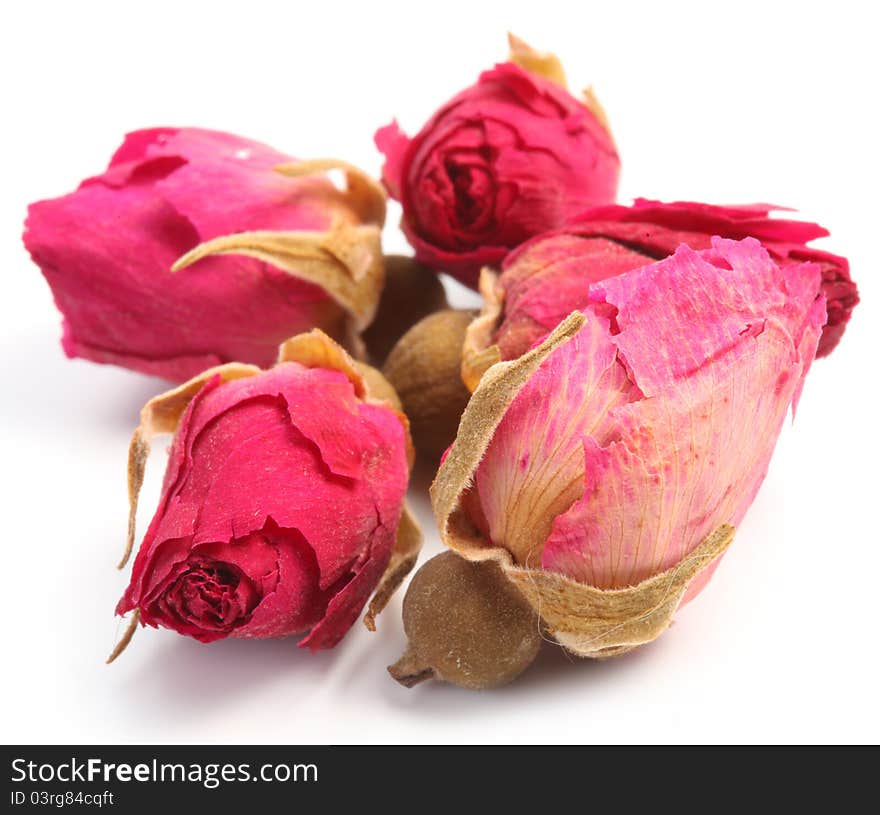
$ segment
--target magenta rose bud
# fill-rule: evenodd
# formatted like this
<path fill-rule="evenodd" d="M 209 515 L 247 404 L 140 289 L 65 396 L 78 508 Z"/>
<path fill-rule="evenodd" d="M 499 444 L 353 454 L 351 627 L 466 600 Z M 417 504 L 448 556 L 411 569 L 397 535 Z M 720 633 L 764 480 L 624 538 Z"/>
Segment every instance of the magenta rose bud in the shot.
<path fill-rule="evenodd" d="M 371 205 L 366 206 L 361 190 L 338 190 L 323 173 L 326 162 L 298 162 L 264 145 L 230 134 L 192 128 L 159 128 L 129 133 L 103 173 L 83 181 L 75 192 L 29 206 L 23 242 L 49 284 L 63 319 L 63 349 L 68 356 L 115 364 L 180 382 L 211 366 L 234 360 L 265 366 L 270 365 L 282 340 L 316 326 L 338 339 L 346 340 L 351 321 L 366 323 L 370 314 L 353 315 L 324 279 L 338 276 L 345 260 L 332 255 L 341 228 L 346 228 L 370 255 L 379 275 L 381 269 L 378 228 L 384 215 L 383 193 L 376 188 Z M 185 271 L 172 274 L 171 267 L 180 257 L 209 239 L 254 230 L 293 230 L 307 246 L 286 270 L 261 258 L 240 256 L 206 257 Z"/>
<path fill-rule="evenodd" d="M 566 219 L 587 206 L 612 202 L 616 195 L 620 162 L 602 113 L 591 94 L 579 101 L 566 90 L 561 66 L 554 56 L 538 54 L 513 37 L 511 60 L 483 73 L 477 82 L 439 109 L 415 137 L 409 139 L 394 122 L 376 132 L 376 145 L 385 156 L 384 181 L 392 197 L 400 201 L 403 209 L 402 227 L 420 262 L 449 273 L 475 289 L 481 266 L 498 264 L 510 250 L 537 233 L 560 226 Z"/>
<path fill-rule="evenodd" d="M 400 581 L 402 554 L 414 560 L 412 530 L 402 518 L 409 468 L 410 444 L 406 420 L 380 393 L 396 398 L 377 372 L 352 362 L 327 336 L 316 330 L 285 343 L 278 364 L 266 371 L 240 364 L 223 365 L 148 403 L 132 443 L 129 476 L 133 518 L 151 433 L 175 430 L 159 504 L 136 557 L 129 585 L 117 607 L 118 615 L 137 610 L 141 625 L 162 626 L 206 643 L 226 637 L 282 637 L 308 631 L 299 644 L 313 650 L 333 647 L 346 633 L 385 574 Z"/>

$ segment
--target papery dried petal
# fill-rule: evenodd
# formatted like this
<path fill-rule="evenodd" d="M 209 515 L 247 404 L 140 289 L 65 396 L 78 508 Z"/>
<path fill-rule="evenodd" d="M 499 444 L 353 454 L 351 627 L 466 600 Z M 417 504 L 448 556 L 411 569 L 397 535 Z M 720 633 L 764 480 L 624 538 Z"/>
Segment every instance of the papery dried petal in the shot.
<path fill-rule="evenodd" d="M 750 236 L 759 239 L 778 265 L 797 268 L 807 260 L 819 266 L 828 316 L 816 356 L 826 356 L 836 345 L 859 298 L 846 259 L 805 245 L 829 233 L 817 224 L 770 217 L 772 208 L 761 204 L 736 207 L 722 207 L 690 202 L 664 203 L 639 199 L 631 207 L 612 205 L 593 208 L 572 219 L 564 228 L 533 238 L 505 258 L 500 278 L 480 286 L 484 294 L 490 285 L 492 290 L 479 321 L 473 326 L 465 343 L 463 376 L 472 390 L 490 358 L 513 359 L 544 337 L 569 311 L 588 307 L 590 286 L 669 256 L 683 243 L 698 251 L 711 248 L 712 235 L 739 240 Z"/>
<path fill-rule="evenodd" d="M 136 558 L 131 582 L 116 611 L 139 610 L 141 624 L 166 626 L 205 642 L 224 637 L 271 637 L 312 630 L 301 643 L 313 649 L 332 647 L 344 634 L 378 585 L 382 591 L 369 615 L 369 625 L 414 561 L 421 540 L 413 520 L 401 521 L 411 450 L 405 417 L 375 393 L 371 380 L 383 390 L 389 387 L 374 370 L 366 378 L 359 372 L 366 369 L 319 331 L 290 339 L 281 349 L 279 363 L 269 371 L 228 365 L 149 403 L 137 439 L 152 432 L 176 430 L 159 505 Z M 130 484 L 135 502 L 143 471 L 142 448 L 134 444 L 136 466 Z"/>
<path fill-rule="evenodd" d="M 820 270 L 813 265 L 779 267 L 756 240 L 713 240 L 712 249 L 697 253 L 683 245 L 668 259 L 592 284 L 585 310 L 566 319 L 541 343 L 514 361 L 498 363 L 485 372 L 462 419 L 459 434 L 431 490 L 443 540 L 466 558 L 495 558 L 532 603 L 556 638 L 577 654 L 601 656 L 622 651 L 661 633 L 689 586 L 691 596 L 703 585 L 760 485 L 788 407 L 795 403 L 816 349 L 824 317 Z M 660 575 L 676 585 L 673 599 L 657 617 L 649 603 Z M 705 550 L 696 567 L 690 557 Z"/>
<path fill-rule="evenodd" d="M 574 98 L 566 91 L 561 65 L 553 55 L 538 53 L 516 38 L 511 38 L 511 60 L 483 73 L 475 85 L 463 91 L 438 110 L 414 138 L 408 139 L 395 122 L 378 130 L 374 140 L 387 159 L 382 175 L 389 192 L 403 204 L 402 227 L 420 262 L 454 275 L 463 283 L 476 288 L 480 266 L 500 263 L 509 250 L 536 234 L 558 226 L 586 206 L 613 201 L 619 172 L 619 158 L 605 123 L 593 111 L 594 106 Z"/>
<path fill-rule="evenodd" d="M 259 143 L 229 134 L 191 128 L 158 128 L 129 134 L 104 173 L 84 181 L 74 193 L 30 206 L 24 237 L 25 244 L 47 280 L 64 318 L 62 344 L 68 356 L 115 364 L 180 382 L 228 360 L 270 366 L 279 343 L 293 334 L 317 326 L 355 348 L 357 325 L 366 324 L 382 284 L 378 229 L 384 217 L 384 194 L 375 181 L 345 163 L 320 160 L 291 164 L 291 158 Z M 322 250 L 303 260 L 303 275 L 248 257 L 206 258 L 184 276 L 169 272 L 174 261 L 200 244 L 230 233 L 265 230 L 305 233 Z M 340 303 L 338 293 L 324 290 L 325 277 L 342 268 L 350 269 L 359 282 L 357 301 Z M 340 190 L 325 175 L 330 168 L 341 168 L 349 182 Z M 340 223 L 352 230 L 329 232 Z"/>

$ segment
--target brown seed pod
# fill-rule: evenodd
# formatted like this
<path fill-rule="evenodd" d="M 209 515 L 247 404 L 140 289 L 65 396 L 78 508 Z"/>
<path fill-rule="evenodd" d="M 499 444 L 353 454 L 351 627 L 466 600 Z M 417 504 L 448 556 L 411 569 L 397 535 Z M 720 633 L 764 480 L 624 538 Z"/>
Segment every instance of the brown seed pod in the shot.
<path fill-rule="evenodd" d="M 377 312 L 370 326 L 361 334 L 373 365 L 381 365 L 402 335 L 422 318 L 448 306 L 444 288 L 437 274 L 410 257 L 391 255 L 385 257 L 385 282 Z"/>
<path fill-rule="evenodd" d="M 506 579 L 497 563 L 468 561 L 448 550 L 423 564 L 413 578 L 403 601 L 403 620 L 409 643 L 407 650 L 398 662 L 387 669 L 398 682 L 408 687 L 430 678 L 438 679 L 469 689 L 486 689 L 509 683 L 530 665 L 537 655 L 542 641 L 538 616 L 516 588 Z"/>
<path fill-rule="evenodd" d="M 455 437 L 459 421 L 470 395 L 461 378 L 461 353 L 466 329 L 474 315 L 469 311 L 443 310 L 430 315 L 413 326 L 399 341 L 390 354 L 383 368 L 383 373 L 395 389 L 408 416 L 414 441 L 417 451 L 436 462 Z"/>

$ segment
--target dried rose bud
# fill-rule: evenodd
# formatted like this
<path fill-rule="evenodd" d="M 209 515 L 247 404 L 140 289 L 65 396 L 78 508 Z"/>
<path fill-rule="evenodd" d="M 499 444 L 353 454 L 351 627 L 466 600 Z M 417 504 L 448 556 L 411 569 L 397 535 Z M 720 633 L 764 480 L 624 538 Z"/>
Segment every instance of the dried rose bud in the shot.
<path fill-rule="evenodd" d="M 514 359 L 544 337 L 572 310 L 584 308 L 589 301 L 590 285 L 669 256 L 683 243 L 697 250 L 710 248 L 712 236 L 739 239 L 754 237 L 761 241 L 776 263 L 786 268 L 809 260 L 821 268 L 823 293 L 827 303 L 828 320 L 821 337 L 817 356 L 827 355 L 836 346 L 859 298 L 845 258 L 808 247 L 806 243 L 829 233 L 817 224 L 770 217 L 771 208 L 764 205 L 721 207 L 691 202 L 663 203 L 639 198 L 633 206 L 608 206 L 588 210 L 562 229 L 535 237 L 505 258 L 498 281 L 488 271 L 481 287 L 487 300 L 483 315 L 471 329 L 466 343 L 464 374 L 469 386 L 474 388 L 483 370 L 498 359 Z"/>
<path fill-rule="evenodd" d="M 542 343 L 514 361 L 499 363 L 487 370 L 463 415 L 458 435 L 432 486 L 433 505 L 444 542 L 470 560 L 494 559 L 540 615 L 549 633 L 570 651 L 586 657 L 618 654 L 656 638 L 669 624 L 677 607 L 704 586 L 761 484 L 787 410 L 796 403 L 826 316 L 819 265 L 777 265 L 757 240 L 733 241 L 715 238 L 710 250 L 696 252 L 683 245 L 669 258 L 591 285 L 584 311 L 571 313 Z"/>
<path fill-rule="evenodd" d="M 620 162 L 602 110 L 589 90 L 580 101 L 568 93 L 561 65 L 554 55 L 539 53 L 511 36 L 511 60 L 483 73 L 477 82 L 440 108 L 412 140 L 394 122 L 376 132 L 376 145 L 385 156 L 384 181 L 392 197 L 400 201 L 403 209 L 402 227 L 421 262 L 452 274 L 465 284 L 475 288 L 482 265 L 499 263 L 510 250 L 535 234 L 556 227 L 587 206 L 612 202 L 616 195 Z"/>
<path fill-rule="evenodd" d="M 414 562 L 420 542 L 418 532 L 403 505 L 411 457 L 406 420 L 395 406 L 380 396 L 393 393 L 377 372 L 355 363 L 324 334 L 315 329 L 282 345 L 278 363 L 268 371 L 237 363 L 215 368 L 146 404 L 132 442 L 129 463 L 130 518 L 128 555 L 133 539 L 136 504 L 152 433 L 175 432 L 159 505 L 135 559 L 131 581 L 116 609 L 119 615 L 135 610 L 142 625 L 163 626 L 206 643 L 226 637 L 278 637 L 309 631 L 299 644 L 313 650 L 332 647 L 343 637 L 378 585 L 367 626 Z"/>
<path fill-rule="evenodd" d="M 231 360 L 270 366 L 280 343 L 294 334 L 316 326 L 352 347 L 354 334 L 366 326 L 374 314 L 382 282 L 380 231 L 385 212 L 384 192 L 356 168 L 329 159 L 297 163 L 267 146 L 229 134 L 191 128 L 160 128 L 129 133 L 104 173 L 84 181 L 74 193 L 30 205 L 24 236 L 25 245 L 44 274 L 64 319 L 62 345 L 68 356 L 116 364 L 178 382 L 205 369 Z M 184 274 L 170 271 L 176 260 L 206 240 L 239 231 L 238 242 L 254 237 L 250 230 L 286 230 L 286 263 L 280 267 L 267 263 L 265 256 L 204 259 Z M 338 167 L 347 175 L 348 189 L 340 191 L 325 174 Z"/>
<path fill-rule="evenodd" d="M 444 287 L 437 274 L 410 257 L 392 255 L 384 257 L 385 273 L 385 283 L 377 311 L 372 323 L 363 333 L 362 338 L 368 350 L 370 361 L 376 365 L 381 365 L 403 334 L 425 317 L 448 306 Z"/>

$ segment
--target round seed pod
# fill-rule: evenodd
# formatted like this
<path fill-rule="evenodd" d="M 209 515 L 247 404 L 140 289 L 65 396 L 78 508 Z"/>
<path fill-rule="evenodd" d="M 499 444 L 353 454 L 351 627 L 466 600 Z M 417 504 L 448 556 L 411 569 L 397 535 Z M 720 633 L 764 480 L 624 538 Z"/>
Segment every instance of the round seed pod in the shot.
<path fill-rule="evenodd" d="M 470 689 L 487 689 L 509 683 L 530 665 L 537 655 L 542 641 L 538 616 L 521 594 L 507 579 L 494 561 L 471 562 L 448 550 L 423 564 L 413 578 L 403 601 L 403 622 L 410 643 L 403 657 L 388 669 L 393 678 L 409 688 L 431 677 Z"/>
<path fill-rule="evenodd" d="M 383 373 L 397 392 L 410 423 L 415 446 L 422 455 L 436 462 L 455 438 L 461 415 L 471 395 L 461 379 L 461 353 L 467 327 L 474 316 L 473 312 L 446 309 L 430 315 L 419 322 L 403 335 L 390 354 L 383 368 Z"/>
<path fill-rule="evenodd" d="M 372 323 L 361 335 L 367 348 L 371 362 L 375 365 L 381 365 L 402 335 L 422 318 L 448 305 L 443 285 L 436 273 L 410 257 L 394 255 L 384 257 L 385 271 L 385 281 L 377 311 Z"/>

